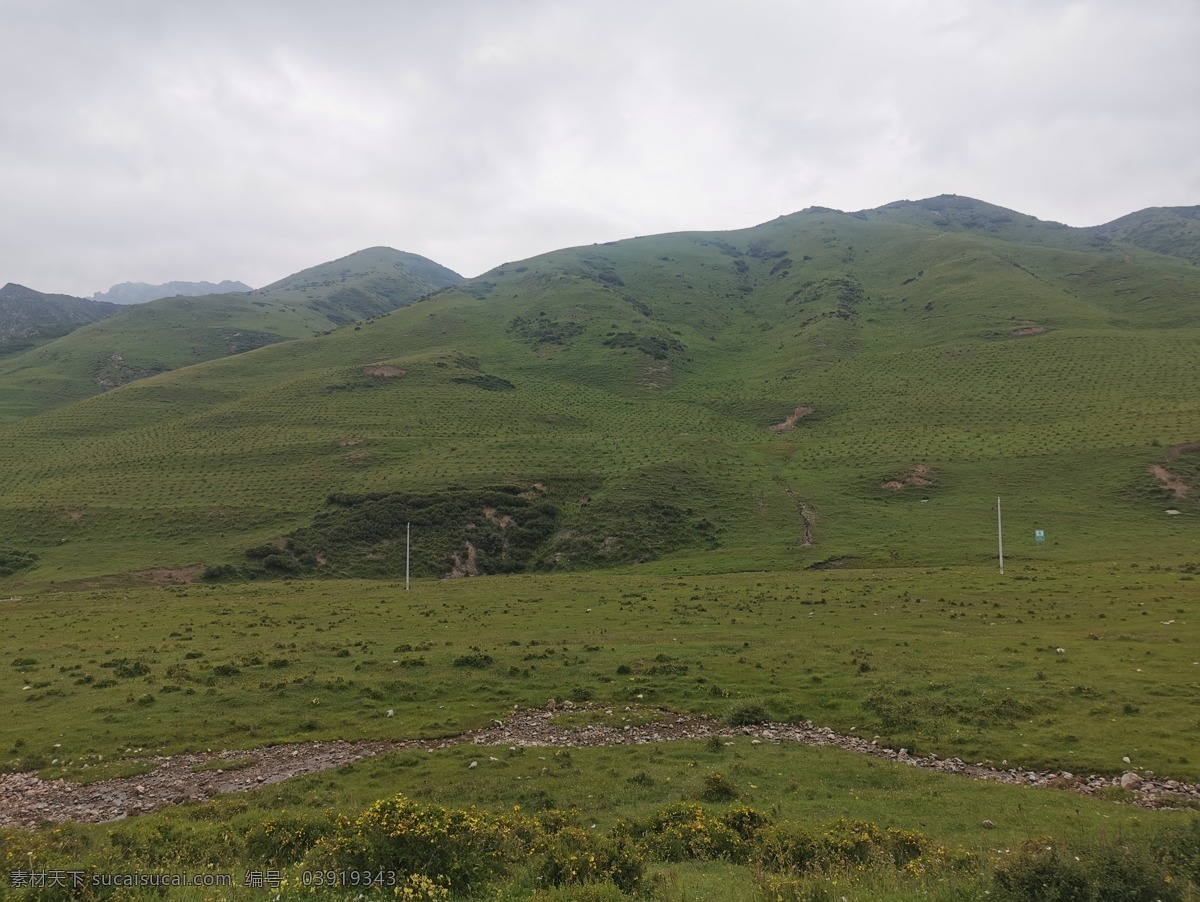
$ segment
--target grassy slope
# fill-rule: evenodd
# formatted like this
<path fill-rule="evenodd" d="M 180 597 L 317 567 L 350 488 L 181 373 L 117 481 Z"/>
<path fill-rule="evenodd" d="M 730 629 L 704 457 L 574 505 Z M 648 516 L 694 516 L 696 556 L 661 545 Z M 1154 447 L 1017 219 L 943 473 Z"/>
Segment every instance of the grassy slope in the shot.
<path fill-rule="evenodd" d="M 460 280 L 456 274 L 420 257 L 385 248 L 373 248 L 300 272 L 262 289 L 246 294 L 167 298 L 125 308 L 110 317 L 0 364 L 0 421 L 24 418 L 147 376 L 246 351 L 266 344 L 321 334 L 338 325 L 379 315 Z"/>
<path fill-rule="evenodd" d="M 45 294 L 14 283 L 9 283 L 0 288 L 0 357 L 24 352 L 68 333 L 82 325 L 100 320 L 118 311 L 115 304 L 56 294 Z"/>
<path fill-rule="evenodd" d="M 1173 255 L 1200 265 L 1200 206 L 1185 207 L 1152 208 L 1128 215 L 1089 230 L 1105 239 L 1130 244 L 1159 253 Z"/>
<path fill-rule="evenodd" d="M 514 265 L 373 322 L 160 376 L 3 428 L 3 543 L 42 554 L 41 580 L 222 559 L 307 521 L 329 492 L 432 488 L 457 482 L 588 482 L 592 502 L 654 497 L 687 505 L 716 522 L 722 547 L 687 564 L 713 570 L 803 566 L 841 555 L 869 562 L 943 564 L 983 561 L 992 553 L 995 497 L 1003 494 L 1011 518 L 1012 554 L 1088 558 L 1143 546 L 1164 554 L 1191 552 L 1197 509 L 1189 501 L 1180 517 L 1165 518 L 1144 470 L 1171 445 L 1200 437 L 1200 404 L 1188 393 L 1197 346 L 1200 279 L 1192 266 L 1162 257 L 1127 261 L 1118 255 L 1032 247 L 812 211 L 736 233 L 669 235 L 561 251 Z M 931 467 L 936 484 L 928 491 L 879 487 L 918 463 Z M 769 432 L 800 404 L 815 408 L 792 432 Z M 490 391 L 470 383 L 482 375 L 508 380 L 514 390 Z M 815 546 L 801 549 L 801 509 L 814 521 Z M 399 366 L 402 378 L 365 375 L 370 365 Z M 1033 526 L 1049 530 L 1047 548 L 1029 544 Z M 591 507 L 568 504 L 567 517 L 586 522 Z"/>

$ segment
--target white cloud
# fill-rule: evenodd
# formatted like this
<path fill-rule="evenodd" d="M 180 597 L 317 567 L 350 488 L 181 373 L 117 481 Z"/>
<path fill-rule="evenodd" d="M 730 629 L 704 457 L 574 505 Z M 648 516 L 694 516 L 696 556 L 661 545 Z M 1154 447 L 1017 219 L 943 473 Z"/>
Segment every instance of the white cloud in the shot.
<path fill-rule="evenodd" d="M 468 274 L 559 247 L 667 230 L 743 227 L 814 203 L 851 209 L 953 191 L 1081 226 L 1147 206 L 1200 203 L 1200 116 L 1193 98 L 1200 92 L 1200 7 L 1188 0 L 1143 5 L 1020 1 L 964 5 L 943 0 L 833 4 L 757 0 L 734 7 L 705 0 L 547 2 L 283 2 L 175 4 L 128 0 L 99 4 L 78 0 L 0 0 L 0 27 L 8 37 L 0 81 L 0 280 L 86 295 L 118 281 L 237 278 L 257 285 L 362 247 L 383 243 L 426 255 Z"/>

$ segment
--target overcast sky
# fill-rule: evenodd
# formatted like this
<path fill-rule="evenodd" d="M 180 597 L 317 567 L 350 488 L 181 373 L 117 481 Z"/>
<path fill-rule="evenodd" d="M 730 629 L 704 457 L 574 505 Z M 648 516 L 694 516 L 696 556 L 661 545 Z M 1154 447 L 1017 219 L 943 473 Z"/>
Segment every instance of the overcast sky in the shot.
<path fill-rule="evenodd" d="M 440 0 L 0 0 L 0 280 L 84 297 L 122 281 L 238 279 L 258 287 L 301 269 L 376 244 L 423 254 L 468 276 L 555 248 L 674 230 L 741 228 L 816 204 L 851 210 L 944 193 L 964 194 L 1070 225 L 1095 225 L 1148 206 L 1200 204 L 1200 2 L 1196 0 L 1002 0 L 964 3 L 959 0 L 740 0 Z"/>

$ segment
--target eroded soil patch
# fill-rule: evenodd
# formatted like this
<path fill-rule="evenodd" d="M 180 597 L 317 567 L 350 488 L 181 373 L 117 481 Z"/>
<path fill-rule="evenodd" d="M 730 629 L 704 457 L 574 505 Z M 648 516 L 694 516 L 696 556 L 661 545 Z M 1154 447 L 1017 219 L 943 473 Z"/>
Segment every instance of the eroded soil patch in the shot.
<path fill-rule="evenodd" d="M 1152 464 L 1146 469 L 1164 488 L 1170 491 L 1175 500 L 1182 500 L 1187 498 L 1192 487 L 1179 476 L 1175 474 L 1158 464 Z"/>
<path fill-rule="evenodd" d="M 880 484 L 881 488 L 893 491 L 899 491 L 909 487 L 926 488 L 936 485 L 935 475 L 929 466 L 925 464 L 915 464 L 912 468 L 885 481 Z"/>
<path fill-rule="evenodd" d="M 795 408 L 794 412 L 781 422 L 768 427 L 769 431 L 779 433 L 794 430 L 799 420 L 814 413 L 816 409 L 807 405 L 801 405 Z"/>

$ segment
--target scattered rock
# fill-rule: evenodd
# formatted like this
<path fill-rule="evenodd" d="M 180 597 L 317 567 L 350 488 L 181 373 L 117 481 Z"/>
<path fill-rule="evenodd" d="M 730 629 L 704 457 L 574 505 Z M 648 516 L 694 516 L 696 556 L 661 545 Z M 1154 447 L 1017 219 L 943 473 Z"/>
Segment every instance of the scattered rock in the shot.
<path fill-rule="evenodd" d="M 578 727 L 559 727 L 554 709 L 514 710 L 507 721 L 456 737 L 433 740 L 370 741 L 359 742 L 327 741 L 265 747 L 253 751 L 253 762 L 230 773 L 198 770 L 214 762 L 247 757 L 247 750 L 194 753 L 141 759 L 155 768 L 137 777 L 106 780 L 83 785 L 61 780 L 42 780 L 34 773 L 0 774 L 0 827 L 34 827 L 45 821 L 107 822 L 138 815 L 188 799 L 203 800 L 225 793 L 240 792 L 300 775 L 332 769 L 367 757 L 406 749 L 430 752 L 459 745 L 522 747 L 589 747 L 656 744 L 660 742 L 717 738 L 731 746 L 734 735 L 747 735 L 755 745 L 766 740 L 836 748 L 949 774 L 1022 786 L 1061 789 L 1089 795 L 1120 785 L 1136 795 L 1136 804 L 1145 807 L 1200 805 L 1200 786 L 1129 771 L 1119 778 L 1063 772 L 1035 772 L 920 754 L 878 746 L 879 736 L 869 741 L 808 722 L 755 724 L 732 730 L 722 721 L 653 708 L 657 721 L 639 725 L 623 723 L 613 709 L 579 705 L 575 709 L 597 714 L 596 722 Z M 467 769 L 478 767 L 478 760 L 472 760 Z"/>
<path fill-rule="evenodd" d="M 1131 772 L 1125 772 L 1120 779 L 1120 785 L 1123 789 L 1132 790 L 1141 786 L 1144 781 L 1142 777 L 1135 773 Z"/>

